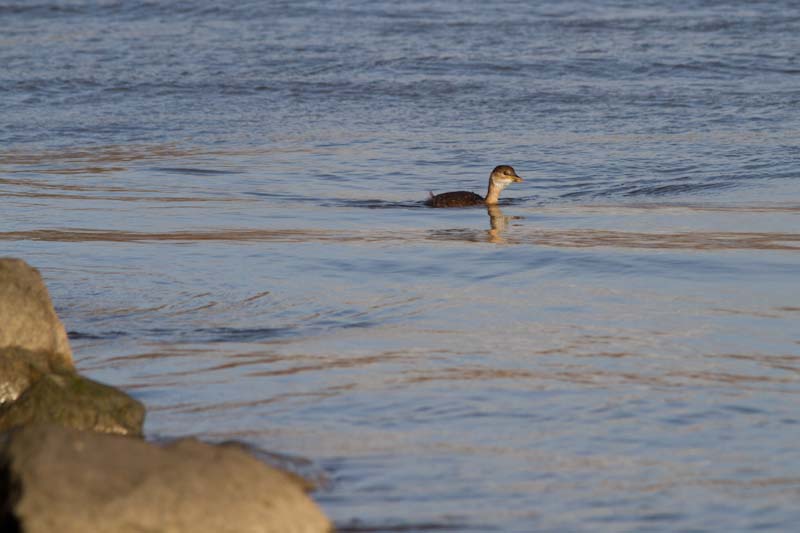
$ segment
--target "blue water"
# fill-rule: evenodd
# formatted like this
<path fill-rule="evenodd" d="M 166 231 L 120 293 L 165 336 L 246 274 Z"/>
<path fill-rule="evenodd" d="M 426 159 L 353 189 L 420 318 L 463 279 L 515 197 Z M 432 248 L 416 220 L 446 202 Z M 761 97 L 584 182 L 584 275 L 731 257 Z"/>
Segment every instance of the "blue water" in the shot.
<path fill-rule="evenodd" d="M 191 434 L 211 440 L 239 438 L 262 448 L 308 457 L 327 484 L 314 495 L 342 531 L 793 531 L 800 518 L 800 118 L 800 8 L 793 2 L 415 2 L 239 2 L 0 2 L 0 254 L 22 257 L 41 270 L 72 340 L 77 365 L 83 373 L 127 390 L 148 405 L 146 432 L 151 439 Z M 429 209 L 422 203 L 429 191 L 484 190 L 490 169 L 508 163 L 526 180 L 505 190 L 498 209 Z"/>

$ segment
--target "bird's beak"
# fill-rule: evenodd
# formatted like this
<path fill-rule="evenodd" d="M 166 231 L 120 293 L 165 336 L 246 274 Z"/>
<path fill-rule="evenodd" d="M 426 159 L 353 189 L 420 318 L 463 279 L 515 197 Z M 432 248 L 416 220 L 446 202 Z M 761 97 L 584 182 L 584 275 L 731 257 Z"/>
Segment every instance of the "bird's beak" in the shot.
<path fill-rule="evenodd" d="M 522 182 L 523 180 L 521 177 L 515 174 L 512 176 L 512 180 L 515 182 Z"/>

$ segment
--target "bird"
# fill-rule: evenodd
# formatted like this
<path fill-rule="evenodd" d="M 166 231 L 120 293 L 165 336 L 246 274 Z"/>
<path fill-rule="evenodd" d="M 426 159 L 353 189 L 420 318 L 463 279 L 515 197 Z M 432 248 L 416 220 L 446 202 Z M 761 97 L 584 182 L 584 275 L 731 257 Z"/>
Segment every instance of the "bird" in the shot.
<path fill-rule="evenodd" d="M 475 193 L 466 191 L 460 191 L 448 192 L 435 195 L 431 192 L 430 197 L 425 203 L 429 206 L 437 208 L 452 207 L 463 207 L 483 205 L 497 205 L 500 192 L 512 183 L 524 181 L 521 177 L 517 175 L 514 169 L 508 165 L 499 165 L 493 169 L 490 175 L 488 186 L 487 194 L 485 198 Z"/>

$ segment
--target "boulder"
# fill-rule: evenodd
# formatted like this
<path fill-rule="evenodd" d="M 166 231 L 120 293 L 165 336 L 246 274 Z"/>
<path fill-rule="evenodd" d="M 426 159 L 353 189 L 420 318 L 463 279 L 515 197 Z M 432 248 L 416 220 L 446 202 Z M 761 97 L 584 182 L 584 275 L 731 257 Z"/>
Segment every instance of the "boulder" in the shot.
<path fill-rule="evenodd" d="M 127 437 L 79 431 L 50 425 L 30 425 L 0 434 L 0 523 L 4 531 L 81 533 L 86 531 L 198 533 L 203 532 L 317 533 L 331 531 L 330 523 L 294 477 L 262 463 L 239 447 L 210 445 L 191 439 L 183 439 L 162 447 Z"/>
<path fill-rule="evenodd" d="M 46 287 L 39 272 L 22 260 L 10 258 L 0 258 L 0 348 L 21 348 L 31 352 L 46 353 L 53 359 L 55 365 L 73 367 L 72 355 L 66 332 L 53 307 Z"/>
<path fill-rule="evenodd" d="M 44 374 L 38 377 L 15 401 L 0 405 L 0 430 L 31 423 L 53 423 L 76 429 L 135 436 L 141 436 L 145 414 L 145 408 L 141 403 L 116 388 L 96 382 L 72 372 Z"/>
<path fill-rule="evenodd" d="M 20 259 L 0 258 L 0 430 L 35 422 L 54 423 L 78 429 L 137 436 L 141 436 L 144 417 L 144 406 L 119 390 L 82 377 L 76 373 L 66 333 L 52 306 L 47 290 L 38 271 Z"/>
<path fill-rule="evenodd" d="M 55 369 L 52 365 L 50 354 L 43 352 L 33 352 L 17 347 L 0 348 L 0 406 L 5 403 L 16 400 L 30 385 L 39 379 L 45 374 L 55 371 L 68 370 L 63 368 Z"/>

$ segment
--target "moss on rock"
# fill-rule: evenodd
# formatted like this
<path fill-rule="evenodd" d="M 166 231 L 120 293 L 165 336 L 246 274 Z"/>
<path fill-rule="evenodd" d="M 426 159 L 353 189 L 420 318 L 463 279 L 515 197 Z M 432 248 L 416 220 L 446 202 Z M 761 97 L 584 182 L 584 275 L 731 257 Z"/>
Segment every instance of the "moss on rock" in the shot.
<path fill-rule="evenodd" d="M 45 374 L 33 383 L 16 401 L 0 406 L 0 430 L 32 423 L 51 423 L 76 429 L 135 436 L 141 436 L 145 412 L 144 405 L 116 388 L 94 381 L 71 372 Z"/>
<path fill-rule="evenodd" d="M 0 348 L 0 405 L 15 400 L 34 383 L 46 374 L 54 372 L 70 372 L 72 367 L 59 358 L 53 358 L 51 353 L 40 351 L 32 351 L 17 346 L 13 347 Z"/>

